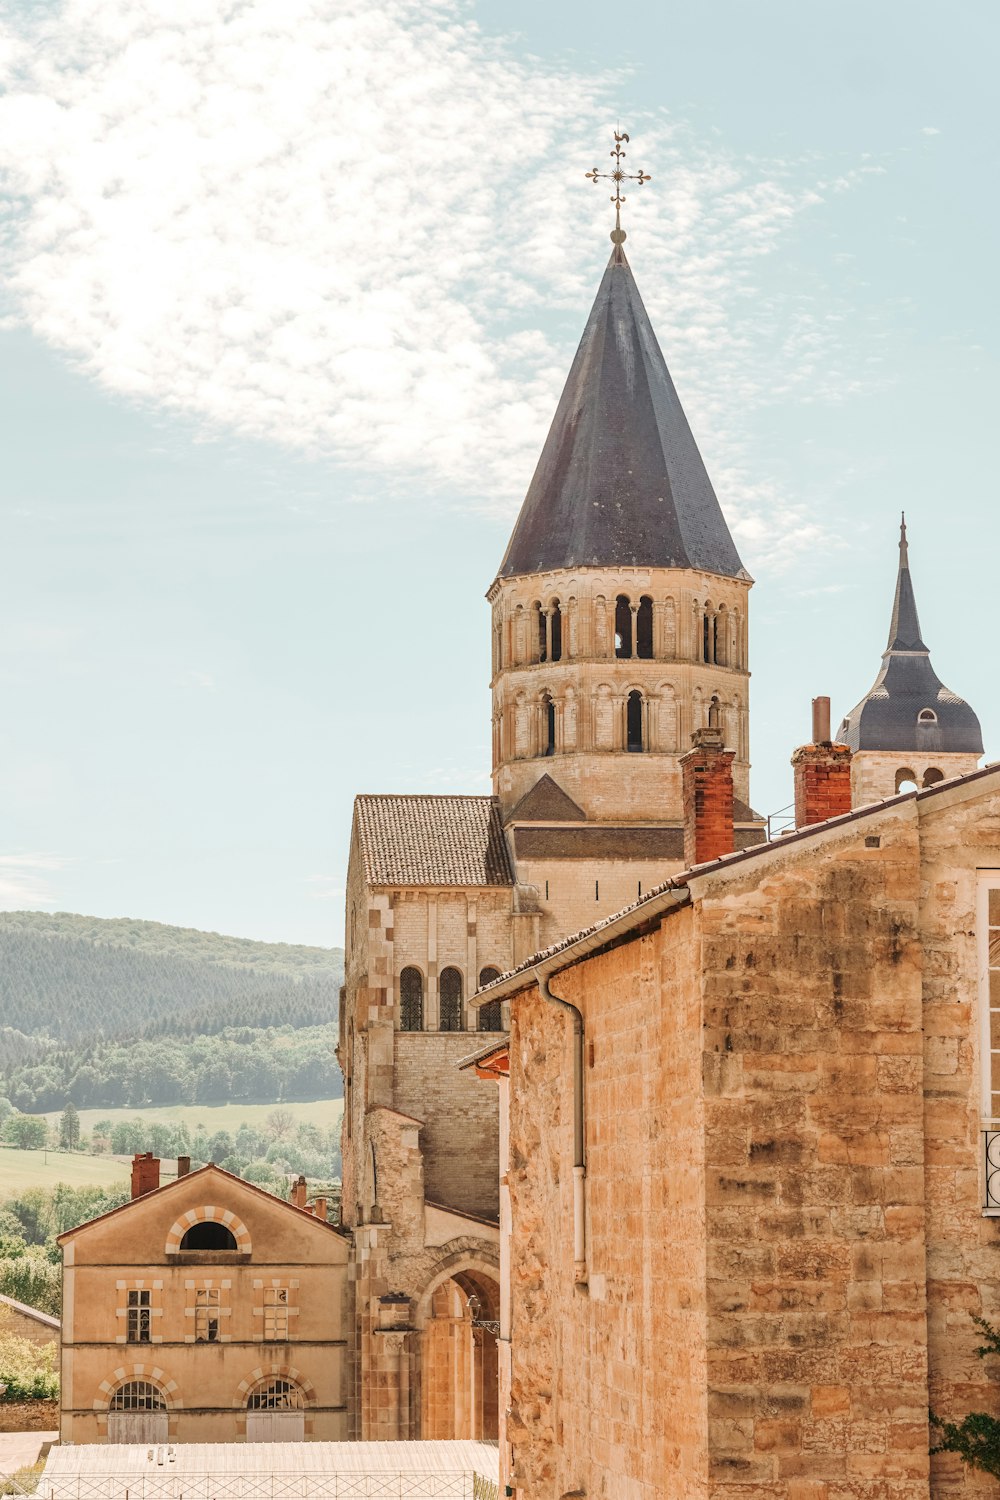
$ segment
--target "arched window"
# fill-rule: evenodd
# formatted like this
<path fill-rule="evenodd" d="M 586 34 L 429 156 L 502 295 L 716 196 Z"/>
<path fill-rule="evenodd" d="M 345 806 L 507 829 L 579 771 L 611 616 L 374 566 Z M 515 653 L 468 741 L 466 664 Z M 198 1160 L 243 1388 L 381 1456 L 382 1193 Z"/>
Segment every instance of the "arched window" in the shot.
<path fill-rule="evenodd" d="M 615 653 L 618 658 L 631 658 L 633 653 L 632 632 L 632 613 L 628 596 L 620 595 L 616 597 L 615 616 Z"/>
<path fill-rule="evenodd" d="M 703 625 L 702 658 L 705 663 L 712 663 L 714 656 L 714 616 L 710 604 L 706 602 L 703 617 Z"/>
<path fill-rule="evenodd" d="M 724 605 L 720 605 L 715 619 L 714 640 L 714 659 L 716 664 L 724 666 L 728 664 L 728 615 Z"/>
<path fill-rule="evenodd" d="M 924 788 L 936 785 L 945 779 L 944 774 L 940 769 L 931 767 L 926 770 L 923 779 L 923 784 Z"/>
<path fill-rule="evenodd" d="M 546 693 L 542 700 L 543 726 L 543 755 L 548 756 L 555 754 L 556 742 L 556 718 L 555 705 L 550 695 Z"/>
<path fill-rule="evenodd" d="M 421 1031 L 423 1027 L 423 978 L 421 973 L 416 967 L 408 966 L 401 971 L 399 982 L 400 1005 L 399 1018 L 399 1029 L 403 1031 Z"/>
<path fill-rule="evenodd" d="M 226 1225 L 212 1220 L 202 1220 L 190 1226 L 181 1239 L 179 1247 L 181 1251 L 236 1251 L 238 1247 L 236 1237 Z"/>
<path fill-rule="evenodd" d="M 463 1030 L 463 986 L 461 973 L 455 968 L 451 967 L 443 969 L 440 978 L 440 1024 L 439 1029 L 443 1032 L 457 1032 Z"/>
<path fill-rule="evenodd" d="M 273 1411 L 304 1410 L 303 1392 L 293 1381 L 278 1377 L 272 1377 L 262 1381 L 250 1391 L 247 1401 L 247 1408 L 251 1411 Z"/>
<path fill-rule="evenodd" d="M 895 780 L 895 789 L 896 793 L 910 791 L 916 789 L 917 783 L 915 772 L 910 768 L 904 768 L 897 769 Z"/>
<path fill-rule="evenodd" d="M 636 654 L 639 658 L 648 659 L 653 658 L 653 600 L 648 596 L 641 597 L 636 619 Z"/>
<path fill-rule="evenodd" d="M 937 714 L 929 707 L 921 710 L 918 715 L 918 724 L 932 724 L 937 722 Z"/>
<path fill-rule="evenodd" d="M 551 602 L 550 615 L 551 661 L 556 662 L 561 661 L 562 651 L 562 617 L 560 601 L 556 599 Z"/>
<path fill-rule="evenodd" d="M 547 660 L 546 645 L 546 617 L 540 602 L 536 601 L 532 606 L 535 619 L 535 631 L 536 653 L 534 659 L 539 662 L 543 662 Z"/>
<path fill-rule="evenodd" d="M 146 1380 L 131 1380 L 124 1383 L 115 1390 L 110 1401 L 110 1411 L 165 1411 L 167 1407 L 163 1394 L 156 1385 Z"/>
<path fill-rule="evenodd" d="M 641 693 L 634 689 L 628 696 L 626 712 L 626 749 L 631 752 L 641 752 L 643 748 L 643 701 Z"/>
<path fill-rule="evenodd" d="M 498 1000 L 494 1000 L 480 1007 L 478 1015 L 478 1030 L 482 1032 L 491 1032 L 502 1031 L 502 1003 Z M 500 972 L 496 967 L 490 966 L 481 970 L 479 978 L 479 987 L 482 988 L 500 977 Z"/>

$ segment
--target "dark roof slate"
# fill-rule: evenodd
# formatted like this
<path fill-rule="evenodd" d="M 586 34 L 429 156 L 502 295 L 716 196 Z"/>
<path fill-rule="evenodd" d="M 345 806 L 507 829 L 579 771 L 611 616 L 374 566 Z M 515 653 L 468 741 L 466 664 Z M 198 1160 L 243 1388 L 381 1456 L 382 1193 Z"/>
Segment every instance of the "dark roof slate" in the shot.
<path fill-rule="evenodd" d="M 371 886 L 512 886 L 514 878 L 496 800 L 488 796 L 362 795 L 355 800 L 355 818 L 366 881 Z"/>
<path fill-rule="evenodd" d="M 501 577 L 588 566 L 644 566 L 699 569 L 731 577 L 746 576 L 627 261 L 619 246 L 609 262 L 500 570 Z"/>
<path fill-rule="evenodd" d="M 908 557 L 905 518 L 901 525 L 897 580 L 887 646 L 878 677 L 866 696 L 844 717 L 837 738 L 855 752 L 864 750 L 922 754 L 958 752 L 982 754 L 983 744 L 980 722 L 973 709 L 939 680 L 931 664 L 928 649 L 922 639 Z M 930 708 L 935 718 L 921 722 L 920 713 Z"/>
<path fill-rule="evenodd" d="M 508 822 L 586 822 L 586 814 L 579 806 L 549 774 L 545 773 L 520 800 L 510 814 Z"/>

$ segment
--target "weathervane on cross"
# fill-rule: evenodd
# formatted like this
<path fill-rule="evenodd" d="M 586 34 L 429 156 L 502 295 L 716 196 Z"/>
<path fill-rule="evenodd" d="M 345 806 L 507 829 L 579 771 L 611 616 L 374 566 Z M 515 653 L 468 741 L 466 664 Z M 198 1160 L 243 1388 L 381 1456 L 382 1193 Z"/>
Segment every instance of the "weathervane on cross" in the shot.
<path fill-rule="evenodd" d="M 616 207 L 616 221 L 615 228 L 609 236 L 616 246 L 620 246 L 626 238 L 626 232 L 621 228 L 620 213 L 622 204 L 626 202 L 626 198 L 621 191 L 622 184 L 627 181 L 634 181 L 640 185 L 651 180 L 650 175 L 640 171 L 634 174 L 625 173 L 622 164 L 626 155 L 621 143 L 628 143 L 630 138 L 628 134 L 615 130 L 614 135 L 616 146 L 609 154 L 615 159 L 615 165 L 611 172 L 602 173 L 595 167 L 584 175 L 595 184 L 602 179 L 614 183 L 615 191 L 610 200 Z"/>

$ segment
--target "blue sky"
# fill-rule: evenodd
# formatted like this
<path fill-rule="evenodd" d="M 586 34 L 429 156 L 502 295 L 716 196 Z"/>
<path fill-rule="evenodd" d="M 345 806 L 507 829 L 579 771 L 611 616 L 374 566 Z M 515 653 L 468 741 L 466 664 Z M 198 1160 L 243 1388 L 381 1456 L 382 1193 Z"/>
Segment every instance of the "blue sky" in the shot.
<path fill-rule="evenodd" d="M 993 652 L 997 360 L 994 66 L 1000 15 L 991 4 L 793 3 L 634 4 L 327 0 L 79 0 L 41 6 L 14 2 L 0 31 L 0 182 L 5 198 L 0 349 L 4 465 L 0 529 L 0 905 L 143 917 L 276 940 L 339 942 L 351 800 L 356 791 L 486 791 L 489 771 L 488 613 L 482 596 L 493 577 L 608 253 L 608 200 L 582 174 L 605 157 L 616 118 L 632 133 L 630 162 L 653 175 L 626 207 L 629 257 L 727 515 L 755 578 L 751 620 L 753 800 L 766 813 L 790 800 L 789 752 L 808 735 L 810 696 L 829 691 L 839 716 L 871 685 L 889 621 L 899 510 L 906 508 L 921 621 L 941 677 L 978 709 L 990 757 L 1000 745 Z"/>

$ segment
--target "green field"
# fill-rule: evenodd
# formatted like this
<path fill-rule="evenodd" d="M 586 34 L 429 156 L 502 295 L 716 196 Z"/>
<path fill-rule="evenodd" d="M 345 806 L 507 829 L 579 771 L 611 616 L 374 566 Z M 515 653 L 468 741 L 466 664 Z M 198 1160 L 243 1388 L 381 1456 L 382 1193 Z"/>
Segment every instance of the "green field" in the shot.
<path fill-rule="evenodd" d="M 267 1117 L 276 1109 L 287 1110 L 298 1121 L 308 1121 L 328 1131 L 338 1124 L 343 1110 L 343 1099 L 323 1100 L 282 1104 L 253 1104 L 237 1103 L 217 1106 L 191 1105 L 114 1109 L 88 1109 L 79 1111 L 83 1133 L 89 1132 L 96 1120 L 110 1120 L 114 1123 L 122 1120 L 140 1118 L 147 1121 L 177 1124 L 183 1120 L 191 1131 L 202 1123 L 210 1136 L 222 1130 L 233 1132 L 243 1123 L 256 1128 L 262 1128 Z M 45 1114 L 50 1124 L 58 1123 L 60 1111 Z"/>
<path fill-rule="evenodd" d="M 94 1185 L 104 1187 L 116 1185 L 129 1180 L 130 1167 L 123 1159 L 93 1157 L 81 1154 L 46 1150 L 31 1151 L 0 1145 L 0 1198 L 19 1193 L 30 1187 L 52 1188 L 61 1183 L 74 1187 Z"/>
<path fill-rule="evenodd" d="M 210 1136 L 223 1130 L 233 1133 L 243 1123 L 261 1129 L 268 1115 L 276 1108 L 287 1110 L 298 1121 L 309 1121 L 328 1131 L 338 1124 L 343 1110 L 343 1100 L 328 1100 L 275 1105 L 234 1104 L 221 1106 L 174 1106 L 139 1109 L 101 1109 L 80 1111 L 82 1131 L 88 1132 L 96 1120 L 118 1121 L 137 1117 L 150 1122 L 178 1123 L 183 1120 L 192 1132 L 202 1124 Z M 24 1150 L 0 1144 L 0 1199 L 34 1186 L 50 1189 L 61 1182 L 74 1187 L 94 1185 L 109 1186 L 128 1181 L 131 1165 L 128 1159 L 48 1150 Z M 45 1115 L 50 1124 L 59 1122 L 59 1111 Z M 168 1164 L 164 1163 L 164 1180 L 171 1175 Z"/>

